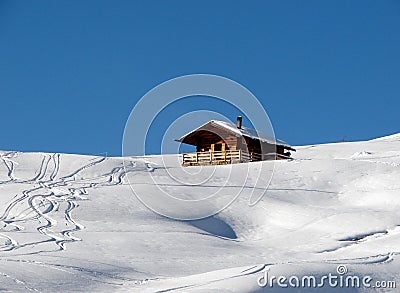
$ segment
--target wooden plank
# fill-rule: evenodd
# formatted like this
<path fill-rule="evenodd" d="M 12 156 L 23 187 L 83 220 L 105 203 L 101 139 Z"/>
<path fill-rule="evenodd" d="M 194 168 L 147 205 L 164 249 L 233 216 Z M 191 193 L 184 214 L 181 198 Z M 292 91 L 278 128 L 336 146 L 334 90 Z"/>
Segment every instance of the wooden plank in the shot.
<path fill-rule="evenodd" d="M 242 162 L 246 162 L 250 161 L 250 154 L 247 153 L 241 150 L 226 150 L 224 151 L 206 152 L 184 153 L 182 154 L 183 158 L 183 162 L 182 165 L 187 166 L 199 165 L 222 164 L 235 163 Z"/>

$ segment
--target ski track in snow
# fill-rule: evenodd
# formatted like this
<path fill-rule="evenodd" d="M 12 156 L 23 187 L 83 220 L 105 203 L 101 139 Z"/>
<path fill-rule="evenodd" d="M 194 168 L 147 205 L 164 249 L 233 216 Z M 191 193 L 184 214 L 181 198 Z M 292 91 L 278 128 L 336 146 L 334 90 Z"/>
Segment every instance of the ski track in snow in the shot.
<path fill-rule="evenodd" d="M 99 186 L 111 186 L 123 184 L 123 178 L 127 172 L 122 165 L 114 168 L 109 172 L 96 177 L 76 179 L 76 176 L 83 171 L 107 161 L 107 157 L 94 158 L 88 163 L 81 166 L 67 175 L 57 179 L 60 168 L 62 154 L 43 154 L 38 170 L 32 179 L 25 180 L 16 178 L 14 173 L 16 164 L 12 159 L 18 156 L 18 152 L 10 152 L 2 154 L 0 158 L 7 168 L 9 180 L 0 182 L 2 184 L 14 183 L 29 184 L 35 186 L 22 191 L 21 195 L 16 195 L 13 199 L 5 208 L 3 213 L 0 217 L 0 241 L 0 251 L 5 251 L 16 250 L 28 246 L 32 247 L 45 243 L 52 242 L 57 245 L 56 250 L 65 250 L 68 243 L 82 240 L 73 234 L 85 228 L 72 215 L 75 208 L 79 207 L 79 201 L 85 200 L 89 189 Z M 25 230 L 23 223 L 34 222 L 38 224 L 36 228 L 37 232 L 43 235 L 43 239 L 39 241 L 26 243 L 19 243 L 12 238 L 12 234 L 21 231 Z M 67 206 L 63 209 L 64 219 L 64 223 L 60 223 L 52 216 L 58 213 L 62 206 Z M 57 232 L 53 232 L 57 228 L 64 225 L 69 228 Z M 23 205 L 28 205 L 23 210 L 19 209 Z M 78 185 L 80 188 L 71 187 Z M 136 167 L 135 162 L 131 166 Z M 53 190 L 59 190 L 56 194 Z"/>
<path fill-rule="evenodd" d="M 217 282 L 224 281 L 229 281 L 229 280 L 249 275 L 253 275 L 259 273 L 263 271 L 267 265 L 255 265 L 257 266 L 252 266 L 241 271 L 239 273 L 233 274 L 228 277 L 221 278 L 217 278 L 212 280 L 203 281 L 199 281 L 198 283 L 175 287 L 159 290 L 155 291 L 158 293 L 161 293 L 177 291 L 185 292 L 185 290 L 193 289 L 207 285 Z"/>
<path fill-rule="evenodd" d="M 21 285 L 23 286 L 25 291 L 37 292 L 41 292 L 40 291 L 30 286 L 29 286 L 23 281 L 17 278 L 13 277 L 8 274 L 4 273 L 0 271 L 0 276 L 10 279 L 15 283 L 21 286 Z"/>
<path fill-rule="evenodd" d="M 5 165 L 8 171 L 8 172 L 7 176 L 11 179 L 8 180 L 13 181 L 15 180 L 14 176 L 13 172 L 14 173 L 15 164 L 17 164 L 12 160 L 11 159 L 17 156 L 17 152 L 8 152 L 8 153 L 0 155 L 0 157 L 2 161 Z"/>
<path fill-rule="evenodd" d="M 20 263 L 25 264 L 31 266 L 43 267 L 52 270 L 60 271 L 64 273 L 70 274 L 74 276 L 74 278 L 81 279 L 88 281 L 111 285 L 115 285 L 120 286 L 127 281 L 137 283 L 142 283 L 143 280 L 139 280 L 123 277 L 118 276 L 110 273 L 93 270 L 77 266 L 59 264 L 51 263 L 40 261 L 27 260 L 19 259 L 8 259 L 4 258 L 0 260 L 6 263 Z M 38 291 L 37 289 L 31 288 L 32 291 Z M 20 280 L 21 284 L 25 284 L 25 283 Z M 155 278 L 151 280 L 156 280 Z M 2 274 L 0 271 L 0 275 Z"/>

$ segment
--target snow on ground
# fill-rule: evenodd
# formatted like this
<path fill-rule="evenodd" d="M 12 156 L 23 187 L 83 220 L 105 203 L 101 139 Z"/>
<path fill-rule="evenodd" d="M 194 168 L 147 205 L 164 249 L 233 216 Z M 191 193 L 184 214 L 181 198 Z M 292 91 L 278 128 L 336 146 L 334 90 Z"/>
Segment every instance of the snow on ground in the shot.
<path fill-rule="evenodd" d="M 178 221 L 159 216 L 144 206 L 133 194 L 126 179 L 128 174 L 136 188 L 151 195 L 159 191 L 148 180 L 148 171 L 168 188 L 186 198 L 192 198 L 220 188 L 222 175 L 230 170 L 234 173 L 249 172 L 249 182 L 255 178 L 259 163 L 267 173 L 273 169 L 273 162 L 252 163 L 217 167 L 217 176 L 212 177 L 204 186 L 179 186 L 167 176 L 168 172 L 181 170 L 175 156 L 169 156 L 164 167 L 160 157 L 131 158 L 129 168 L 123 169 L 123 158 L 112 158 L 63 154 L 0 152 L 0 291 L 118 291 L 141 292 L 247 292 L 280 290 L 279 286 L 261 288 L 256 282 L 267 272 L 271 275 L 297 276 L 312 275 L 318 277 L 336 273 L 338 265 L 345 265 L 348 270 L 346 275 L 371 276 L 374 281 L 396 281 L 400 287 L 400 134 L 364 142 L 352 142 L 298 147 L 293 161 L 277 161 L 271 185 L 262 200 L 254 206 L 247 205 L 252 189 L 247 182 L 236 201 L 219 214 L 206 219 L 194 221 Z M 238 192 L 243 187 L 233 179 L 225 189 L 229 192 Z M 347 288 L 352 292 L 372 290 L 364 288 Z M 197 172 L 197 167 L 188 167 L 189 172 Z M 261 180 L 268 181 L 266 174 L 261 174 Z"/>

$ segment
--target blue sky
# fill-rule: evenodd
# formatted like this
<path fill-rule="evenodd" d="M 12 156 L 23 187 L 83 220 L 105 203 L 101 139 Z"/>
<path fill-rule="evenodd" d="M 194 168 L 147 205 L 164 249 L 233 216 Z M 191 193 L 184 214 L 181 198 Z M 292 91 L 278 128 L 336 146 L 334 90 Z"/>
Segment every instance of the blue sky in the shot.
<path fill-rule="evenodd" d="M 249 2 L 213 1 L 4 1 L 0 1 L 0 71 L 1 127 L 0 150 L 39 151 L 95 154 L 106 152 L 112 155 L 120 155 L 122 136 L 125 123 L 133 106 L 145 93 L 158 84 L 172 78 L 186 74 L 205 73 L 220 75 L 241 83 L 257 96 L 269 114 L 277 136 L 295 145 L 351 140 L 361 140 L 400 132 L 400 3 L 396 1 L 256 1 Z M 155 127 L 154 137 L 160 136 L 165 129 Z M 177 106 L 176 111 L 181 115 L 186 106 Z M 227 113 L 234 119 L 237 113 L 233 110 Z"/>

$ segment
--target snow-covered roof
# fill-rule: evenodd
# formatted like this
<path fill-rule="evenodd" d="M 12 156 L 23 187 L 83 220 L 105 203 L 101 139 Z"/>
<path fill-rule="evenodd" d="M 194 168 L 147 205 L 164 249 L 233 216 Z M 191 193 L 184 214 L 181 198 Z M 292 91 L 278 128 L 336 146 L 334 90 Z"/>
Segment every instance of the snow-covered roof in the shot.
<path fill-rule="evenodd" d="M 238 136 L 242 136 L 247 137 L 252 139 L 256 139 L 262 142 L 273 144 L 294 150 L 289 144 L 282 140 L 276 139 L 261 132 L 250 128 L 246 127 L 237 128 L 234 124 L 228 122 L 217 120 L 212 120 L 197 128 L 177 139 L 176 141 L 180 142 L 184 140 L 184 138 L 190 135 L 195 132 L 200 130 L 204 127 L 210 124 L 217 127 L 223 128 L 232 133 Z"/>

